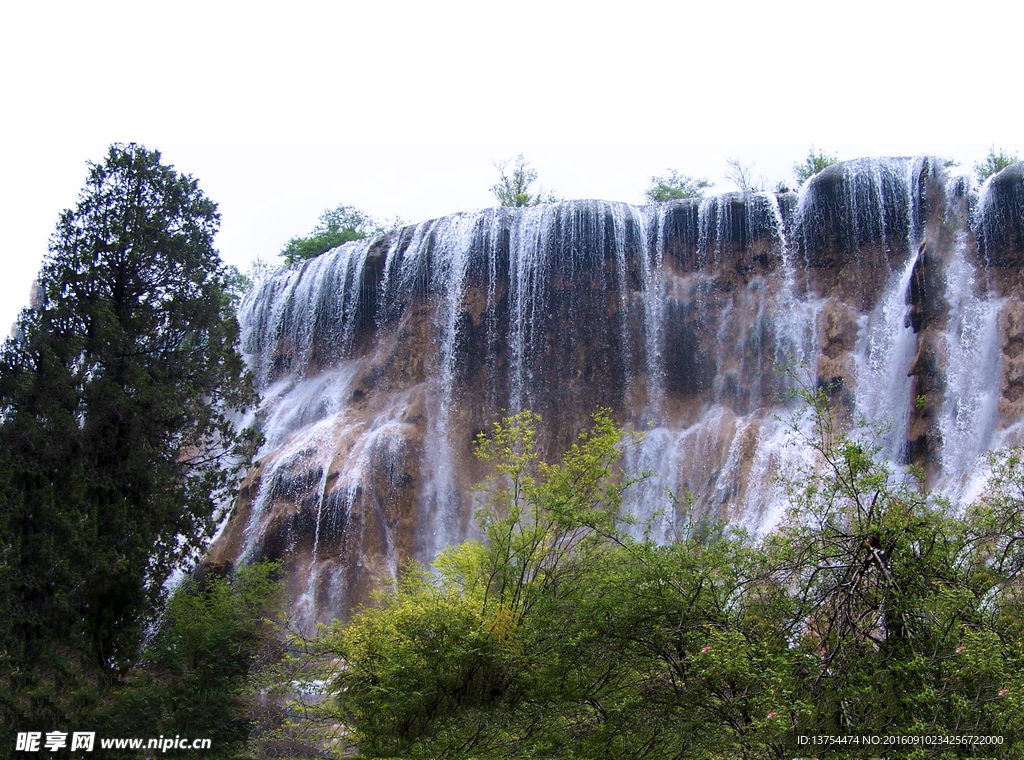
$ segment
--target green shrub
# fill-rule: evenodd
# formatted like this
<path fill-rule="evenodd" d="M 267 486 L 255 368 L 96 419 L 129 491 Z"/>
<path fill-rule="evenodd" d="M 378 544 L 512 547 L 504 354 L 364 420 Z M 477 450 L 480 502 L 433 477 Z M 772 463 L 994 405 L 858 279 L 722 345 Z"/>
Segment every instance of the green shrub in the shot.
<path fill-rule="evenodd" d="M 665 174 L 661 176 L 652 176 L 649 187 L 645 192 L 646 199 L 653 202 L 660 202 L 679 199 L 696 198 L 702 198 L 706 189 L 713 185 L 707 178 L 696 178 L 680 174 L 675 169 L 667 169 Z"/>
<path fill-rule="evenodd" d="M 801 162 L 794 164 L 794 173 L 799 187 L 811 177 L 833 164 L 837 163 L 838 157 L 834 155 L 829 155 L 819 150 L 816 154 L 812 145 L 806 158 Z"/>
<path fill-rule="evenodd" d="M 994 144 L 990 148 L 989 153 L 983 161 L 975 164 L 975 173 L 979 183 L 983 183 L 991 176 L 995 174 L 1019 160 L 1016 154 L 1011 155 L 1004 153 L 1001 147 L 997 153 Z"/>
<path fill-rule="evenodd" d="M 245 757 L 251 725 L 251 700 L 248 684 L 252 669 L 264 659 L 280 657 L 276 620 L 281 584 L 274 577 L 279 569 L 276 563 L 263 563 L 240 569 L 235 575 L 186 580 L 172 595 L 158 627 L 147 644 L 142 661 L 128 682 L 116 691 L 109 722 L 119 726 L 121 734 L 177 735 L 211 739 L 220 758 Z"/>
<path fill-rule="evenodd" d="M 340 205 L 336 208 L 326 210 L 319 218 L 318 224 L 308 236 L 291 238 L 280 253 L 286 264 L 313 258 L 341 245 L 346 242 L 384 234 L 393 231 L 404 223 L 397 217 L 386 223 L 378 222 L 368 215 L 352 206 Z"/>

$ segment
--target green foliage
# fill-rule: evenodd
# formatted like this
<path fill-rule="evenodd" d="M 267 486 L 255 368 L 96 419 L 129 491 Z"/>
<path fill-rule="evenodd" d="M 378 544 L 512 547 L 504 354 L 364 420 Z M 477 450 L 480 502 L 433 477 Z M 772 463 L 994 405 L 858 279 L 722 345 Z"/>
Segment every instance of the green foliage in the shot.
<path fill-rule="evenodd" d="M 172 569 L 195 555 L 211 531 L 214 508 L 228 499 L 254 437 L 236 430 L 234 415 L 255 400 L 244 365 L 235 348 L 238 336 L 227 272 L 212 245 L 219 222 L 216 206 L 203 195 L 195 180 L 160 163 L 160 154 L 134 145 L 113 145 L 103 164 L 93 164 L 76 208 L 62 213 L 39 279 L 40 303 L 20 315 L 19 338 L 5 342 L 0 359 L 0 553 L 0 617 L 4 622 L 0 710 L 28 729 L 78 711 L 124 674 L 136 659 L 146 619 L 161 606 L 164 583 Z"/>
<path fill-rule="evenodd" d="M 804 161 L 794 164 L 794 174 L 796 178 L 798 187 L 802 185 L 813 176 L 831 165 L 837 163 L 838 157 L 834 155 L 827 154 L 819 150 L 816 154 L 813 145 L 812 145 L 807 156 Z"/>
<path fill-rule="evenodd" d="M 991 176 L 1011 165 L 1019 160 L 1016 154 L 1005 154 L 1001 148 L 997 153 L 994 144 L 990 148 L 989 153 L 983 161 L 976 164 L 974 168 L 976 176 L 979 182 L 983 183 Z"/>
<path fill-rule="evenodd" d="M 251 727 L 252 699 L 248 683 L 251 672 L 263 662 L 280 658 L 276 619 L 281 583 L 273 579 L 279 568 L 271 562 L 240 569 L 233 577 L 221 576 L 198 582 L 189 578 L 174 592 L 137 668 L 127 683 L 117 689 L 111 702 L 117 714 L 105 716 L 106 722 L 128 734 L 130 728 L 145 726 L 148 733 L 212 738 L 221 758 L 245 757 Z"/>
<path fill-rule="evenodd" d="M 364 754 L 383 756 L 434 756 L 454 741 L 471 745 L 480 720 L 494 712 L 509 684 L 505 669 L 507 657 L 497 619 L 481 602 L 480 598 L 457 587 L 451 578 L 442 577 L 437 588 L 410 570 L 412 577 L 398 587 L 395 600 L 383 607 L 364 611 L 332 645 L 345 666 L 335 681 L 338 707 L 347 725 L 356 729 L 354 739 Z M 474 547 L 468 546 L 461 550 L 464 555 L 472 554 Z"/>
<path fill-rule="evenodd" d="M 538 418 L 527 411 L 504 421 L 478 440 L 478 454 L 496 468 L 480 520 L 485 537 L 448 550 L 436 561 L 434 578 L 411 570 L 392 595 L 327 636 L 328 648 L 342 665 L 333 686 L 337 714 L 362 756 L 441 757 L 725 757 L 778 747 L 784 728 L 781 715 L 794 686 L 783 668 L 789 642 L 773 621 L 781 617 L 778 586 L 759 580 L 756 557 L 742 537 L 728 539 L 720 527 L 706 522 L 669 547 L 634 541 L 618 530 L 623 493 L 634 481 L 616 470 L 620 446 L 626 439 L 605 411 L 595 415 L 593 427 L 554 464 L 541 461 L 536 448 Z M 746 602 L 736 602 L 746 588 Z"/>
<path fill-rule="evenodd" d="M 1016 451 L 998 461 L 989 492 L 962 517 L 940 508 L 914 482 L 892 472 L 871 446 L 838 430 L 825 393 L 805 393 L 814 433 L 805 442 L 817 451 L 819 463 L 791 485 L 792 513 L 777 532 L 759 542 L 710 519 L 689 516 L 676 542 L 663 546 L 629 537 L 617 515 L 630 479 L 616 469 L 623 434 L 602 411 L 591 430 L 556 463 L 545 463 L 536 452 L 538 417 L 526 412 L 506 420 L 478 439 L 478 454 L 495 467 L 480 521 L 484 537 L 443 552 L 431 573 L 411 567 L 393 592 L 323 639 L 338 667 L 331 715 L 346 728 L 361 757 L 791 758 L 802 753 L 797 736 L 945 737 L 967 734 L 1003 737 L 998 756 L 1016 756 L 1024 746 L 1024 655 L 1020 579 L 1024 563 L 1024 461 Z M 900 757 L 973 757 L 971 746 L 900 746 Z M 829 757 L 863 758 L 865 747 L 851 743 L 827 748 Z"/>
<path fill-rule="evenodd" d="M 962 518 L 932 502 L 915 481 L 895 475 L 872 447 L 838 432 L 823 393 L 808 394 L 817 434 L 809 441 L 819 452 L 821 467 L 795 484 L 791 519 L 770 538 L 766 548 L 780 583 L 793 590 L 794 614 L 791 624 L 801 665 L 801 700 L 815 708 L 794 718 L 800 734 L 951 735 L 961 732 L 1005 737 L 1008 745 L 1021 746 L 1020 724 L 1008 695 L 1019 693 L 1019 644 L 996 623 L 1000 615 L 1017 606 L 1015 587 L 1021 570 L 1014 562 L 994 563 L 986 540 L 995 540 L 995 524 L 1009 536 L 1023 536 L 1018 507 L 1007 508 L 1006 483 L 997 479 L 990 494 Z M 988 660 L 969 660 L 964 654 L 984 652 Z M 993 503 L 1003 517 L 992 522 Z"/>
<path fill-rule="evenodd" d="M 578 588 L 589 557 L 597 556 L 629 482 L 614 471 L 622 434 L 604 410 L 594 416 L 594 426 L 554 464 L 541 461 L 536 446 L 536 417 L 528 411 L 507 419 L 477 441 L 480 457 L 496 464 L 490 502 L 479 516 L 486 542 L 470 542 L 444 552 L 435 565 L 437 576 L 431 583 L 419 569 L 409 569 L 393 595 L 379 607 L 361 612 L 349 625 L 332 630 L 327 645 L 343 665 L 334 685 L 336 708 L 362 754 L 375 756 L 432 757 L 495 755 L 547 741 L 532 705 L 521 702 L 539 683 L 533 672 L 542 667 L 550 671 L 560 653 L 560 643 L 548 625 L 562 625 L 547 616 L 554 601 L 558 612 L 566 611 L 566 594 Z"/>
<path fill-rule="evenodd" d="M 289 264 L 316 257 L 346 242 L 385 234 L 401 227 L 403 223 L 398 217 L 387 223 L 378 222 L 368 215 L 351 206 L 341 205 L 335 208 L 326 210 L 319 218 L 318 224 L 308 236 L 291 238 L 279 254 Z"/>
<path fill-rule="evenodd" d="M 645 192 L 645 196 L 649 201 L 658 202 L 680 199 L 704 197 L 705 190 L 713 185 L 707 178 L 696 178 L 680 174 L 675 169 L 667 169 L 664 175 L 651 177 L 650 185 Z"/>
<path fill-rule="evenodd" d="M 559 198 L 552 192 L 545 192 L 542 187 L 535 195 L 530 192 L 530 188 L 537 179 L 537 172 L 530 165 L 523 155 L 519 154 L 514 161 L 493 162 L 500 175 L 499 182 L 492 186 L 491 190 L 500 206 L 521 207 L 558 202 Z M 512 162 L 512 170 L 508 173 L 508 166 Z"/>

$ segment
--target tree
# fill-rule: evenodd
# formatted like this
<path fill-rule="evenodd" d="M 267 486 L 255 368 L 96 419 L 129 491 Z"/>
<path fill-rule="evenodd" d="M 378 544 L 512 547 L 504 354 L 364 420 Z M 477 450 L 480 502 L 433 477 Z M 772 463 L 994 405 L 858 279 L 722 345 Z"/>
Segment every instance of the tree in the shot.
<path fill-rule="evenodd" d="M 123 675 L 137 656 L 143 630 L 162 601 L 164 584 L 172 570 L 195 556 L 212 530 L 215 511 L 231 499 L 235 476 L 245 464 L 255 434 L 237 429 L 235 420 L 255 399 L 244 363 L 235 348 L 238 336 L 227 272 L 212 244 L 220 216 L 193 179 L 162 163 L 158 152 L 132 144 L 111 146 L 104 163 L 91 165 L 76 208 L 62 213 L 38 280 L 39 301 L 19 318 L 19 338 L 6 341 L 0 356 L 0 521 L 4 544 L 0 575 L 0 615 L 8 629 L 2 656 L 14 675 L 0 687 L 10 688 L 7 710 L 21 711 L 28 727 L 76 709 L 67 684 L 92 680 L 100 688 Z"/>
<path fill-rule="evenodd" d="M 622 494 L 632 481 L 615 468 L 623 433 L 600 411 L 591 429 L 555 463 L 541 461 L 536 448 L 538 418 L 527 412 L 508 418 L 478 440 L 478 454 L 496 467 L 480 519 L 482 537 L 442 552 L 431 573 L 412 566 L 389 595 L 322 639 L 333 670 L 327 724 L 343 725 L 361 757 L 508 757 L 784 759 L 804 753 L 797 737 L 830 735 L 840 740 L 826 754 L 850 760 L 864 756 L 864 736 L 902 757 L 969 757 L 978 750 L 968 745 L 924 747 L 921 736 L 1000 737 L 998 756 L 1015 756 L 1024 744 L 1021 574 L 1024 570 L 1024 456 L 1015 451 L 996 462 L 990 489 L 961 517 L 890 467 L 869 443 L 839 430 L 825 390 L 806 391 L 811 424 L 792 427 L 817 454 L 817 465 L 791 483 L 792 513 L 776 532 L 759 541 L 708 516 L 697 519 L 684 504 L 676 541 L 664 546 L 622 530 Z"/>
<path fill-rule="evenodd" d="M 280 567 L 275 563 L 261 563 L 239 569 L 233 576 L 208 576 L 201 581 L 189 577 L 174 591 L 144 651 L 141 662 L 126 685 L 116 691 L 116 714 L 104 716 L 108 722 L 125 729 L 146 725 L 153 734 L 213 737 L 221 757 L 251 757 L 243 752 L 252 727 L 249 679 L 254 670 L 280 659 L 278 608 L 282 583 L 274 578 Z"/>
<path fill-rule="evenodd" d="M 546 192 L 541 187 L 537 194 L 530 194 L 530 187 L 537 179 L 537 172 L 530 165 L 523 155 L 519 153 L 512 166 L 511 173 L 507 172 L 510 160 L 492 162 L 500 175 L 500 181 L 491 187 L 491 191 L 501 206 L 518 207 L 538 205 L 544 203 L 554 203 L 560 199 L 552 192 Z"/>
<path fill-rule="evenodd" d="M 707 178 L 696 178 L 680 174 L 675 169 L 667 169 L 665 175 L 651 177 L 650 185 L 645 192 L 647 199 L 653 202 L 661 202 L 671 200 L 691 198 L 703 198 L 705 190 L 713 185 Z"/>
<path fill-rule="evenodd" d="M 831 165 L 838 161 L 837 156 L 827 154 L 819 150 L 816 154 L 812 145 L 807 156 L 803 162 L 794 163 L 794 173 L 797 180 L 797 185 L 800 186 L 811 177 Z"/>
<path fill-rule="evenodd" d="M 383 223 L 378 222 L 368 215 L 352 206 L 340 205 L 335 208 L 326 210 L 320 215 L 318 224 L 308 236 L 291 238 L 279 254 L 288 264 L 316 257 L 346 242 L 385 234 L 399 228 L 405 223 L 397 216 L 389 222 Z"/>
<path fill-rule="evenodd" d="M 756 192 L 765 191 L 767 184 L 767 180 L 762 176 L 754 177 L 753 172 L 753 168 L 755 164 L 745 165 L 737 158 L 727 159 L 724 177 L 735 184 L 743 192 Z"/>
<path fill-rule="evenodd" d="M 444 552 L 435 563 L 436 583 L 431 582 L 422 567 L 408 567 L 393 596 L 382 597 L 381 606 L 362 611 L 348 626 L 334 628 L 326 642 L 335 662 L 343 663 L 332 685 L 339 717 L 364 755 L 391 757 L 507 756 L 530 746 L 536 748 L 545 738 L 532 689 L 540 685 L 530 671 L 552 673 L 561 654 L 557 632 L 564 620 L 552 620 L 552 605 L 562 613 L 574 611 L 574 596 L 566 597 L 567 590 L 586 587 L 585 568 L 609 547 L 605 538 L 614 524 L 624 491 L 633 482 L 614 471 L 623 434 L 604 410 L 595 413 L 593 426 L 555 463 L 541 461 L 536 445 L 536 416 L 527 411 L 506 419 L 476 441 L 479 457 L 496 465 L 489 503 L 480 516 L 485 541 L 470 541 Z"/>
<path fill-rule="evenodd" d="M 1016 700 L 1022 687 L 1019 612 L 1020 553 L 1016 546 L 1023 535 L 1019 495 L 1024 481 L 1016 454 L 1003 461 L 985 498 L 959 516 L 940 498 L 923 493 L 919 479 L 894 472 L 874 445 L 839 431 L 824 389 L 806 393 L 815 433 L 806 440 L 818 452 L 820 469 L 805 474 L 794 487 L 791 519 L 769 538 L 766 548 L 777 586 L 792 590 L 793 609 L 789 625 L 803 708 L 792 717 L 801 734 L 943 735 L 962 731 L 1003 737 L 1009 750 L 1020 746 L 1022 725 Z M 863 757 L 853 747 L 845 757 Z M 965 748 L 947 756 L 969 754 Z"/>
<path fill-rule="evenodd" d="M 993 144 L 990 148 L 989 153 L 983 161 L 975 164 L 975 172 L 979 182 L 983 183 L 991 176 L 1019 160 L 1016 154 L 1011 155 L 1003 152 L 1002 148 L 997 152 Z"/>

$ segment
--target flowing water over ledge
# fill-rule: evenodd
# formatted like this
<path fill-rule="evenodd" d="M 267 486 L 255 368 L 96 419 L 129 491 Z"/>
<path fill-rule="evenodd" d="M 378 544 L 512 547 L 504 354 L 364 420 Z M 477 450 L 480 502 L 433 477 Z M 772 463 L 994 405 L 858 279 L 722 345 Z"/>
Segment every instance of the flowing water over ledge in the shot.
<path fill-rule="evenodd" d="M 264 401 L 256 414 L 267 441 L 209 561 L 228 564 L 266 555 L 283 558 L 290 574 L 295 613 L 308 624 L 347 613 L 409 558 L 428 561 L 446 545 L 471 535 L 480 494 L 471 490 L 488 472 L 472 455 L 472 437 L 506 413 L 529 408 L 545 418 L 544 446 L 554 453 L 572 441 L 597 406 L 610 407 L 621 424 L 647 433 L 642 445 L 624 451 L 627 467 L 655 471 L 626 506 L 662 540 L 670 540 L 684 518 L 665 493 L 693 493 L 698 511 L 720 515 L 756 532 L 771 529 L 786 506 L 779 477 L 813 458 L 793 442 L 794 402 L 783 400 L 796 385 L 829 387 L 848 425 L 882 430 L 881 446 L 893 463 L 925 466 L 931 484 L 957 500 L 977 491 L 984 451 L 1016 440 L 1024 403 L 1024 318 L 1019 279 L 1024 221 L 1024 176 L 1018 163 L 976 191 L 964 178 L 947 177 L 939 160 L 923 158 L 856 160 L 829 167 L 796 194 L 753 193 L 641 206 L 601 201 L 572 201 L 521 209 L 488 209 L 422 222 L 379 239 L 352 242 L 263 282 L 242 305 L 243 348 L 256 372 Z"/>

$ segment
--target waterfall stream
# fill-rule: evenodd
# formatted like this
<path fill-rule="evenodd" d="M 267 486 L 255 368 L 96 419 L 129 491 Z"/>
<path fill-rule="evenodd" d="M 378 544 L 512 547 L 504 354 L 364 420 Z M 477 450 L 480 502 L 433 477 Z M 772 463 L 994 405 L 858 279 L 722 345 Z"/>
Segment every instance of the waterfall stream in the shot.
<path fill-rule="evenodd" d="M 982 188 L 968 215 L 962 178 L 944 183 L 941 161 L 916 158 L 850 161 L 828 168 L 796 193 L 742 193 L 640 206 L 600 201 L 569 201 L 520 209 L 485 209 L 415 224 L 380 239 L 355 241 L 266 279 L 241 305 L 242 343 L 264 399 L 257 416 L 265 437 L 257 486 L 235 540 L 241 562 L 264 552 L 274 531 L 296 545 L 308 522 L 309 570 L 302 588 L 310 621 L 337 612 L 318 609 L 318 588 L 355 587 L 366 576 L 394 578 L 405 556 L 427 561 L 473 532 L 472 510 L 482 497 L 469 491 L 486 473 L 472 456 L 472 438 L 504 414 L 532 408 L 551 426 L 544 439 L 551 452 L 571 441 L 596 406 L 610 407 L 621 424 L 645 435 L 641 443 L 623 450 L 626 468 L 656 473 L 634 491 L 625 508 L 659 541 L 671 541 L 687 518 L 679 504 L 692 494 L 694 509 L 763 533 L 778 522 L 788 502 L 781 477 L 815 461 L 798 443 L 800 428 L 788 391 L 829 381 L 854 420 L 884 430 L 883 454 L 897 469 L 910 461 L 909 432 L 919 404 L 910 370 L 924 343 L 941 346 L 942 399 L 937 399 L 926 456 L 942 488 L 959 493 L 1001 430 L 1017 421 L 1001 417 L 1002 311 L 1013 296 L 986 269 L 1009 257 L 1005 219 L 1024 215 L 1024 207 Z M 941 272 L 939 292 L 925 292 L 936 327 L 923 336 L 911 321 L 911 281 L 926 263 Z"/>

